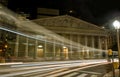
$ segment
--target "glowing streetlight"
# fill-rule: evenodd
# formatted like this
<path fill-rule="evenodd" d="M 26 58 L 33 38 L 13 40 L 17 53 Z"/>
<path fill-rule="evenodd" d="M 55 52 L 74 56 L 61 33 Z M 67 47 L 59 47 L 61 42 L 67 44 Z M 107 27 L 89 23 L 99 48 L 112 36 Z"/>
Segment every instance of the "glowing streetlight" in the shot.
<path fill-rule="evenodd" d="M 117 30 L 120 29 L 120 22 L 117 20 L 116 19 L 113 23 L 113 24 L 116 30 L 117 28 Z"/>
<path fill-rule="evenodd" d="M 120 23 L 118 20 L 115 20 L 113 23 L 114 26 L 117 31 L 116 34 L 117 32 L 116 37 L 117 35 L 117 40 L 118 52 L 119 64 L 119 68 L 120 66 L 120 46 L 119 42 L 120 44 L 119 39 L 119 35 Z M 119 77 L 120 75 L 120 68 L 119 70 Z"/>

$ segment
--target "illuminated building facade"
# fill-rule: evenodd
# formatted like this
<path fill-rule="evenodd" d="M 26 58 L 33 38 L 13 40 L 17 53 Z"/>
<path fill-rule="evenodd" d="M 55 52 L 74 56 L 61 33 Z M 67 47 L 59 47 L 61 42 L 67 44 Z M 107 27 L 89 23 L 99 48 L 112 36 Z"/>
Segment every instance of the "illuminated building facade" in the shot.
<path fill-rule="evenodd" d="M 52 17 L 48 18 L 37 19 L 32 21 L 19 17 L 19 15 L 15 14 L 10 11 L 9 11 L 3 7 L 1 8 L 0 9 L 1 10 L 0 17 L 0 58 L 5 58 L 7 61 L 9 56 L 11 57 L 13 61 L 32 61 L 51 60 L 70 60 L 84 59 L 103 58 L 102 56 L 102 52 L 107 50 L 109 46 L 111 41 L 110 40 L 106 30 L 98 27 L 97 26 L 81 20 L 67 15 L 61 16 Z"/>
<path fill-rule="evenodd" d="M 95 25 L 84 21 L 77 18 L 72 17 L 72 16 L 65 15 L 63 16 L 59 16 L 47 18 L 37 19 L 32 21 L 34 22 L 40 25 L 41 25 L 49 30 L 50 30 L 65 38 L 75 42 L 83 45 L 87 47 L 98 48 L 96 49 L 106 50 L 112 45 L 110 37 L 108 34 L 108 32 L 106 30 Z M 96 53 L 95 51 L 95 53 L 85 49 L 84 47 L 83 49 L 79 49 L 84 52 L 85 50 L 85 53 L 80 52 L 79 55 L 79 58 L 93 58 L 96 56 L 94 55 L 99 55 L 99 57 L 103 56 L 99 53 Z M 70 53 L 74 52 L 78 52 L 80 51 L 75 50 Z M 68 47 L 67 52 L 70 52 L 70 50 Z M 77 53 L 72 54 L 78 56 L 78 53 Z"/>

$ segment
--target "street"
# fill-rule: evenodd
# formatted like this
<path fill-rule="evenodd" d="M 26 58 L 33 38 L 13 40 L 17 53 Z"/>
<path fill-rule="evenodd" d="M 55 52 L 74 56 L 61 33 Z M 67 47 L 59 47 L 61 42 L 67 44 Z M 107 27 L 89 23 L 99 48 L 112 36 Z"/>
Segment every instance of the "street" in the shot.
<path fill-rule="evenodd" d="M 111 63 L 109 63 L 104 60 L 79 60 L 77 61 L 62 61 L 46 62 L 41 62 L 25 63 L 17 64 L 5 65 L 1 65 L 0 68 L 1 69 L 0 72 L 0 77 L 104 77 L 102 76 L 108 72 L 112 71 Z"/>

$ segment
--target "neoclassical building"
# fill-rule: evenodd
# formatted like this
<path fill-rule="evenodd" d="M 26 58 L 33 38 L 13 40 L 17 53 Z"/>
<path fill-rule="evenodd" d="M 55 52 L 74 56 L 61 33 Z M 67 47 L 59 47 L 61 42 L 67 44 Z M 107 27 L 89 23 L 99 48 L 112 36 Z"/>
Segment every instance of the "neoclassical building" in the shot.
<path fill-rule="evenodd" d="M 37 61 L 44 60 L 67 60 L 76 59 L 74 60 L 81 59 L 85 59 L 102 58 L 102 52 L 106 52 L 107 49 L 112 45 L 111 41 L 112 39 L 109 34 L 108 31 L 95 25 L 84 21 L 74 17 L 66 15 L 53 17 L 47 18 L 38 19 L 32 20 L 22 19 L 16 14 L 4 8 L 0 8 L 1 11 L 0 16 L 0 61 L 2 57 L 3 58 L 8 59 L 8 56 L 13 57 L 11 58 L 15 60 L 13 61 L 24 61 L 33 60 Z"/>
<path fill-rule="evenodd" d="M 68 15 L 62 15 L 64 16 L 59 16 L 47 18 L 36 19 L 32 21 L 34 22 L 40 25 L 41 25 L 47 29 L 50 30 L 63 37 L 70 40 L 71 41 L 75 42 L 84 46 L 98 49 L 102 50 L 106 50 L 112 45 L 112 41 L 111 41 L 112 39 L 109 34 L 107 30 L 99 27 L 95 25 L 79 19 Z M 97 53 L 94 51 L 92 53 L 90 52 L 91 50 L 89 52 L 89 48 L 86 52 L 85 50 L 84 57 L 87 57 L 92 58 L 96 55 L 99 55 L 99 58 L 101 54 L 99 53 Z M 83 50 L 81 48 L 77 48 L 81 51 L 84 51 L 84 47 L 83 46 Z M 67 49 L 70 54 L 70 49 L 72 50 L 71 48 L 69 49 L 69 48 Z M 79 52 L 79 50 L 75 50 L 74 52 L 78 52 L 77 51 Z M 83 56 L 83 53 L 82 55 L 80 51 L 80 53 L 81 55 L 78 56 Z M 74 56 L 79 53 L 76 53 L 77 54 L 73 54 Z M 96 54 L 92 54 L 95 52 Z"/>

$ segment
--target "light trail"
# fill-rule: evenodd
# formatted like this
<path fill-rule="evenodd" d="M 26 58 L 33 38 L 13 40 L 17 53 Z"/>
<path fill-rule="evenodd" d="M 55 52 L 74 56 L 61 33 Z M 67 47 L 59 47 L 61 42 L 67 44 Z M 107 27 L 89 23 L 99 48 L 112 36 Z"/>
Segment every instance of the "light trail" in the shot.
<path fill-rule="evenodd" d="M 0 65 L 14 65 L 19 64 L 23 64 L 23 62 L 13 62 L 11 63 L 0 63 Z"/>
<path fill-rule="evenodd" d="M 44 65 L 48 65 L 53 64 L 53 65 L 60 64 L 68 64 L 79 63 L 83 63 L 87 64 L 96 63 L 107 62 L 107 60 L 105 59 L 101 59 L 97 60 L 83 60 L 69 61 L 58 61 L 44 62 L 34 62 L 36 63 L 33 62 L 29 63 L 25 63 L 21 65 L 14 65 L 10 67 L 20 67 L 33 66 L 37 66 L 42 65 L 40 66 Z"/>
<path fill-rule="evenodd" d="M 70 63 L 72 62 L 65 64 L 61 64 L 57 63 L 59 64 L 56 63 L 56 65 L 52 65 L 55 63 L 52 64 L 41 66 L 28 67 L 24 67 L 14 68 L 8 70 L 7 68 L 6 71 L 7 72 L 12 72 L 9 74 L 0 75 L 0 77 L 7 77 L 19 75 L 27 74 L 37 72 L 49 71 L 59 69 L 63 69 L 73 67 L 83 66 L 81 68 L 73 69 L 75 70 L 70 70 L 66 72 L 63 72 L 65 73 L 73 71 L 82 69 L 95 66 L 103 64 L 107 64 L 109 62 L 104 62 L 104 59 L 102 62 L 102 60 L 97 62 L 96 64 L 96 62 L 97 60 L 93 61 L 92 62 L 90 61 L 89 60 L 87 64 L 86 60 L 84 64 L 84 62 L 76 63 Z M 0 72 L 2 72 L 6 70 L 4 69 L 5 70 L 0 70 Z M 87 66 L 91 64 L 93 64 L 95 65 Z M 63 73 L 59 73 L 59 75 L 62 74 L 63 74 Z"/>
<path fill-rule="evenodd" d="M 11 22 L 15 22 L 14 23 L 18 29 L 22 31 L 24 31 L 22 30 L 26 31 L 30 32 L 28 31 L 35 33 L 35 35 L 33 34 L 30 35 L 21 33 L 20 32 L 12 31 L 12 28 L 11 30 L 6 28 L 6 29 L 2 27 L 1 29 L 7 30 L 8 31 L 13 32 L 20 35 L 31 38 L 43 41 L 46 41 L 40 38 L 37 38 L 37 35 L 43 35 L 58 41 L 60 41 L 55 43 L 61 45 L 64 45 L 59 42 L 63 42 L 65 46 L 71 47 L 70 44 L 70 40 L 63 37 L 45 28 L 40 25 L 37 24 L 27 19 L 23 19 L 25 20 L 18 18 L 21 16 L 11 11 L 4 7 L 5 6 L 0 5 L 1 6 L 0 10 L 0 12 L 1 10 L 0 15 L 7 19 L 6 22 L 7 23 L 13 21 Z M 92 50 L 100 52 L 98 51 L 106 51 L 108 50 L 103 50 L 99 49 L 86 46 L 80 44 L 76 42 L 73 42 L 72 40 L 72 48 L 85 48 L 87 50 L 93 51 Z M 47 42 L 53 43 L 53 40 L 49 41 L 48 39 Z M 3 21 L 5 21 L 4 19 Z"/>

